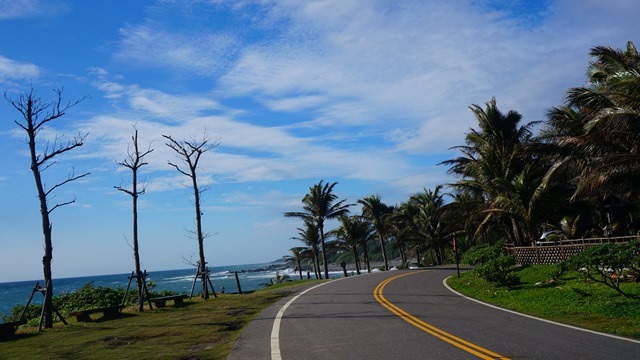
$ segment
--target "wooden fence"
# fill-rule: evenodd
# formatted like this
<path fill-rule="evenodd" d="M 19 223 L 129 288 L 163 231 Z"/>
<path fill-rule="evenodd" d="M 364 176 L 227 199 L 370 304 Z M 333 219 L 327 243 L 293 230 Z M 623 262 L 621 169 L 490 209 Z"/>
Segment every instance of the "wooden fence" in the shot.
<path fill-rule="evenodd" d="M 523 265 L 526 264 L 554 264 L 559 263 L 585 250 L 589 247 L 604 243 L 624 243 L 633 240 L 638 240 L 640 237 L 636 236 L 627 236 L 625 237 L 597 238 L 581 239 L 563 241 L 561 245 L 547 246 L 539 246 L 521 247 L 505 246 L 505 251 L 509 254 L 514 256 L 517 264 Z"/>

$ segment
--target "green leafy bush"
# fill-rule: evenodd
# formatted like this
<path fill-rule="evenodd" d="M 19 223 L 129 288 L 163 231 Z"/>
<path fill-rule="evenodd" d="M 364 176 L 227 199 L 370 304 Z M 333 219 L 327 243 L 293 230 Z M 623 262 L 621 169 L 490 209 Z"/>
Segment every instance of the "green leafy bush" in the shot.
<path fill-rule="evenodd" d="M 506 286 L 512 286 L 518 284 L 519 280 L 518 276 L 514 273 L 513 268 L 515 264 L 515 257 L 504 255 L 501 244 L 490 245 L 484 244 L 472 247 L 463 255 L 463 263 L 475 266 L 475 272 L 482 278 L 488 281 L 497 283 Z"/>
<path fill-rule="evenodd" d="M 501 244 L 498 244 L 491 246 L 487 244 L 480 244 L 472 247 L 463 254 L 462 261 L 463 264 L 472 265 L 477 266 L 485 263 L 498 257 L 502 254 L 502 248 Z"/>
<path fill-rule="evenodd" d="M 60 295 L 54 298 L 54 303 L 60 312 L 68 313 L 74 311 L 111 306 L 116 305 L 121 303 L 124 296 L 125 289 L 105 287 L 100 286 L 96 287 L 91 283 L 88 283 L 76 291 Z M 130 304 L 137 294 L 129 292 L 127 301 L 125 303 L 126 305 L 129 300 Z"/>
<path fill-rule="evenodd" d="M 629 295 L 621 289 L 620 284 L 628 275 L 632 274 L 636 276 L 639 272 L 640 266 L 639 244 L 636 242 L 630 242 L 625 244 L 609 243 L 591 247 L 567 260 L 568 268 L 574 269 L 582 272 L 587 279 L 603 284 L 614 290 L 619 294 L 625 297 Z"/>
<path fill-rule="evenodd" d="M 10 322 L 19 319 L 25 307 L 25 306 L 20 304 L 13 307 L 10 315 L 2 317 L 2 322 Z M 35 305 L 31 304 L 27 309 L 24 316 L 25 319 L 35 319 L 35 318 L 39 319 L 42 309 L 42 305 Z"/>
<path fill-rule="evenodd" d="M 59 312 L 64 315 L 76 311 L 111 306 L 121 304 L 125 294 L 125 289 L 95 286 L 91 283 L 87 283 L 78 290 L 68 293 L 64 293 L 54 297 L 53 300 L 54 305 Z M 42 305 L 34 305 L 30 305 L 25 313 L 24 318 L 32 325 L 37 324 L 41 314 Z M 3 322 L 11 321 L 19 318 L 25 306 L 21 304 L 13 306 L 10 316 L 3 316 Z M 135 306 L 137 303 L 137 288 L 133 286 L 128 293 L 124 302 L 125 306 Z M 149 291 L 149 297 L 162 297 L 176 294 L 176 292 L 170 291 L 153 292 Z M 58 317 L 54 315 L 54 321 L 61 321 Z"/>
<path fill-rule="evenodd" d="M 505 286 L 513 286 L 519 284 L 519 278 L 513 270 L 513 266 L 515 265 L 515 258 L 512 256 L 506 256 L 501 254 L 496 258 L 488 261 L 475 269 L 478 275 L 484 279 L 491 282 L 495 282 Z"/>

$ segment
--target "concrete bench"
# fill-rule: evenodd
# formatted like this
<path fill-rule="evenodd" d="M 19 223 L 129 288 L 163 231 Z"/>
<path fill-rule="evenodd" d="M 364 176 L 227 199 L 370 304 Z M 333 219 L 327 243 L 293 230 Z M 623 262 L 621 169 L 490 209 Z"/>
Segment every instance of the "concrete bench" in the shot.
<path fill-rule="evenodd" d="M 90 309 L 73 312 L 68 315 L 75 316 L 78 322 L 88 322 L 92 321 L 89 314 L 102 312 L 104 318 L 114 318 L 119 316 L 122 309 L 125 308 L 125 305 L 116 305 L 112 306 L 104 307 L 100 308 Z"/>
<path fill-rule="evenodd" d="M 166 302 L 169 301 L 173 301 L 175 306 L 182 306 L 184 301 L 188 296 L 184 294 L 180 294 L 178 295 L 171 295 L 162 297 L 152 298 L 149 299 L 157 308 L 166 307 Z"/>
<path fill-rule="evenodd" d="M 25 320 L 19 320 L 17 321 L 4 323 L 0 324 L 0 338 L 7 338 L 11 337 L 15 335 L 15 332 L 20 325 L 24 325 L 28 322 Z"/>

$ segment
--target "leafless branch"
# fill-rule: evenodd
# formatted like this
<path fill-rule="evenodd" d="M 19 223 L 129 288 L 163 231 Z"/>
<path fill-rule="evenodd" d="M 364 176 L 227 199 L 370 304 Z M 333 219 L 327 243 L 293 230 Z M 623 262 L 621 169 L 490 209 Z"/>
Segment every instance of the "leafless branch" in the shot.
<path fill-rule="evenodd" d="M 139 148 L 138 137 L 138 130 L 135 124 L 133 125 L 134 133 L 131 138 L 132 143 L 128 145 L 127 152 L 127 156 L 122 162 L 115 162 L 119 165 L 127 168 L 132 171 L 134 180 L 136 180 L 134 185 L 135 189 L 129 190 L 122 186 L 122 181 L 119 186 L 114 186 L 114 188 L 135 197 L 144 194 L 146 191 L 146 185 L 143 185 L 141 190 L 137 190 L 137 173 L 140 168 L 148 164 L 143 158 L 154 151 L 150 143 L 146 151 L 141 152 Z M 131 146 L 133 146 L 133 151 L 131 147 Z"/>
<path fill-rule="evenodd" d="M 37 133 L 44 125 L 60 117 L 65 115 L 66 111 L 88 98 L 86 95 L 79 99 L 74 101 L 69 101 L 63 105 L 62 98 L 63 88 L 53 90 L 56 95 L 56 100 L 53 102 L 45 102 L 39 97 L 36 96 L 32 87 L 28 92 L 22 93 L 16 100 L 9 97 L 5 90 L 4 97 L 9 103 L 25 117 L 30 115 L 33 121 L 32 124 L 23 125 L 18 123 L 18 125 L 26 131 L 32 130 Z"/>
<path fill-rule="evenodd" d="M 198 267 L 197 262 L 194 262 L 193 259 L 193 255 L 194 257 L 193 253 L 189 259 L 187 259 L 183 254 L 182 257 L 183 261 L 185 264 L 193 266 L 197 268 Z"/>
<path fill-rule="evenodd" d="M 75 195 L 73 200 L 61 203 L 58 203 L 52 207 L 52 208 L 48 210 L 49 215 L 50 214 L 55 210 L 60 207 L 72 204 L 76 202 L 76 200 Z"/>
<path fill-rule="evenodd" d="M 47 144 L 47 148 L 37 162 L 37 167 L 41 166 L 48 161 L 56 156 L 66 152 L 83 145 L 84 140 L 89 134 L 79 134 L 72 139 L 65 145 L 56 146 L 56 142 L 51 148 Z"/>
<path fill-rule="evenodd" d="M 132 249 L 134 248 L 132 244 L 129 241 L 126 235 L 123 235 L 123 236 L 125 240 L 125 241 L 130 248 Z"/>
<path fill-rule="evenodd" d="M 67 179 L 55 185 L 47 191 L 45 192 L 45 196 L 47 196 L 53 191 L 57 188 L 64 185 L 64 184 L 77 180 L 86 176 L 90 174 L 89 172 L 76 176 L 75 176 L 73 170 L 72 172 L 68 177 Z"/>
<path fill-rule="evenodd" d="M 184 175 L 190 177 L 192 177 L 192 175 L 182 170 L 181 169 L 179 166 L 169 161 L 168 164 L 173 167 L 179 172 Z"/>
<path fill-rule="evenodd" d="M 114 186 L 115 189 L 119 191 L 121 191 L 132 196 L 134 196 L 133 192 L 127 189 L 122 186 L 122 181 L 120 186 Z"/>

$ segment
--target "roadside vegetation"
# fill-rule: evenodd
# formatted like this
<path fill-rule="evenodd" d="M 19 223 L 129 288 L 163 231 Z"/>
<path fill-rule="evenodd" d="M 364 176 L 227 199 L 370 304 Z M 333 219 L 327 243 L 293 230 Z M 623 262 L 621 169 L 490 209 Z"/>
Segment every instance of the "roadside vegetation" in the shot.
<path fill-rule="evenodd" d="M 249 294 L 219 294 L 215 301 L 205 301 L 200 298 L 186 301 L 183 307 L 168 307 L 142 312 L 136 312 L 137 302 L 133 298 L 133 306 L 125 309 L 121 318 L 102 321 L 99 314 L 93 316 L 96 321 L 77 323 L 74 318 L 67 319 L 69 325 L 65 326 L 57 323 L 53 329 L 38 333 L 37 326 L 26 326 L 19 329 L 16 338 L 0 342 L 2 358 L 13 359 L 126 359 L 225 359 L 245 326 L 262 310 L 278 300 L 291 294 L 304 286 L 312 284 L 316 280 L 301 280 L 293 282 L 282 282 Z"/>
<path fill-rule="evenodd" d="M 468 296 L 509 309 L 547 319 L 594 330 L 632 337 L 640 338 L 640 272 L 640 244 L 635 241 L 623 244 L 609 243 L 591 247 L 561 263 L 553 265 L 514 266 L 511 256 L 503 255 L 499 246 L 477 246 L 466 253 L 463 259 L 465 263 L 475 265 L 474 270 L 464 273 L 460 278 L 454 277 L 448 279 L 448 284 L 456 290 Z"/>
<path fill-rule="evenodd" d="M 449 278 L 448 284 L 457 291 L 476 299 L 505 308 L 534 316 L 588 329 L 636 338 L 640 338 L 640 286 L 632 282 L 621 283 L 621 287 L 631 296 L 627 297 L 620 296 L 605 285 L 591 281 L 585 281 L 584 274 L 576 270 L 562 271 L 561 265 L 533 265 L 514 268 L 514 273 L 519 279 L 519 284 L 509 287 L 485 280 L 473 271 L 462 273 L 460 278 L 454 277 Z"/>

